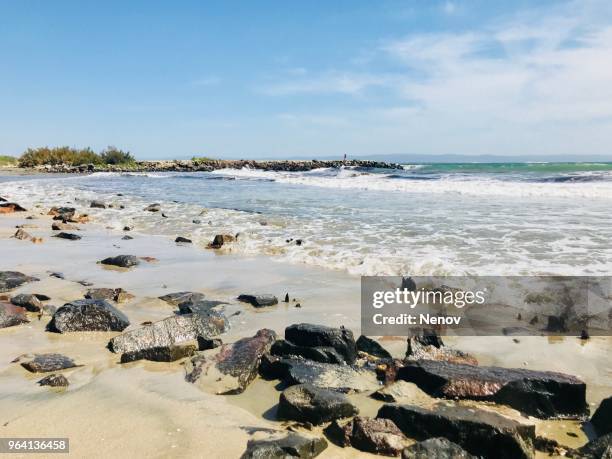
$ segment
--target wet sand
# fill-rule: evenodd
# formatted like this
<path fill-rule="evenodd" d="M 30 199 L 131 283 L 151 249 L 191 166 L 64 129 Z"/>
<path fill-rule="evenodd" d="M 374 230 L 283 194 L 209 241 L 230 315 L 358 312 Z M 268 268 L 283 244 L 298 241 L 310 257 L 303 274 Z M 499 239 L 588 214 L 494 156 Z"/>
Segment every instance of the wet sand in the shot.
<path fill-rule="evenodd" d="M 60 335 L 43 331 L 49 317 L 30 316 L 32 323 L 0 330 L 0 436 L 70 437 L 72 457 L 186 457 L 237 458 L 244 451 L 248 438 L 257 429 L 284 429 L 273 417 L 279 393 L 272 382 L 256 379 L 243 394 L 232 396 L 210 395 L 185 381 L 182 362 L 160 363 L 141 361 L 119 366 L 119 356 L 104 348 L 114 333 L 76 333 Z M 336 271 L 280 263 L 269 258 L 221 254 L 193 246 L 179 246 L 170 238 L 130 232 L 134 240 L 121 240 L 123 233 L 105 228 L 103 220 L 81 225 L 83 240 L 73 241 L 51 238 L 51 221 L 42 208 L 24 214 L 0 215 L 0 270 L 16 270 L 41 278 L 9 293 L 45 293 L 56 307 L 82 297 L 88 288 L 76 282 L 85 280 L 97 287 L 121 287 L 136 297 L 118 305 L 135 327 L 142 322 L 171 316 L 174 308 L 156 297 L 181 290 L 200 291 L 212 299 L 230 302 L 226 309 L 232 328 L 222 337 L 225 343 L 254 334 L 259 328 L 273 328 L 281 337 L 286 326 L 299 321 L 349 327 L 358 337 L 360 318 L 359 278 Z M 482 364 L 559 371 L 580 376 L 587 384 L 587 397 L 593 411 L 602 399 L 612 393 L 611 341 L 607 338 L 594 338 L 585 343 L 573 338 L 521 337 L 516 344 L 511 337 L 448 337 L 444 341 L 476 356 Z M 34 383 L 44 375 L 33 375 L 11 361 L 23 353 L 59 352 L 73 358 L 81 367 L 62 371 L 72 383 L 66 390 L 48 389 Z M 536 424 L 539 432 L 573 448 L 587 442 L 587 434 L 576 421 L 543 421 L 522 419 Z M 237 295 L 244 292 L 271 293 L 282 299 L 287 292 L 303 306 L 297 309 L 293 302 L 259 310 L 235 301 Z M 96 261 L 118 253 L 156 257 L 158 262 L 144 263 L 128 271 L 104 268 Z M 18 224 L 36 225 L 25 230 L 44 239 L 42 245 L 10 238 Z M 343 449 L 330 445 L 320 458 L 370 456 L 350 448 Z M 381 404 L 363 395 L 352 395 L 364 415 L 374 415 Z M 395 356 L 402 357 L 406 348 L 405 338 L 387 338 L 381 341 Z M 513 410 L 472 403 L 520 419 L 520 415 Z M 415 388 L 415 398 L 421 403 L 434 402 Z M 51 271 L 63 272 L 65 280 L 49 277 Z M 37 215 L 37 220 L 25 220 L 26 215 Z"/>

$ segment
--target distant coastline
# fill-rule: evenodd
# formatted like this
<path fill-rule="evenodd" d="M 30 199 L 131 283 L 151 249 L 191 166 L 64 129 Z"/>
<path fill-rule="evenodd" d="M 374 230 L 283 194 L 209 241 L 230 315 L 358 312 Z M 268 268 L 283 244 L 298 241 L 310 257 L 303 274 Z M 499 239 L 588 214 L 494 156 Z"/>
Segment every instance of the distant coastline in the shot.
<path fill-rule="evenodd" d="M 400 164 L 381 161 L 363 160 L 270 160 L 263 161 L 253 160 L 233 160 L 211 159 L 177 160 L 137 161 L 125 164 L 86 164 L 80 165 L 58 164 L 47 164 L 20 170 L 30 170 L 34 172 L 59 173 L 115 172 L 195 172 L 202 171 L 207 172 L 222 169 L 236 169 L 249 168 L 270 171 L 286 171 L 301 172 L 321 168 L 339 168 L 343 166 L 356 167 L 390 169 L 403 169 Z"/>

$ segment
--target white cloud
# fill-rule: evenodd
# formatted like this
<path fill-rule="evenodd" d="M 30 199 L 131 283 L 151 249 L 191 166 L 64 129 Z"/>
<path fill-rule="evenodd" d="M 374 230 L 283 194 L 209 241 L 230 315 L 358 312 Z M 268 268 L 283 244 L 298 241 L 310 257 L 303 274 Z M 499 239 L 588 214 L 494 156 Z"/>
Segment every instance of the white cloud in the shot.
<path fill-rule="evenodd" d="M 373 87 L 386 88 L 385 106 L 390 98 L 396 102 L 391 107 L 376 109 L 366 108 L 358 114 L 337 113 L 358 132 L 346 139 L 348 143 L 360 141 L 364 148 L 371 142 L 361 136 L 362 131 L 377 132 L 398 147 L 405 145 L 404 151 L 474 152 L 519 154 L 533 152 L 563 153 L 568 152 L 610 153 L 612 134 L 608 129 L 612 123 L 612 3 L 598 0 L 564 3 L 554 10 L 533 9 L 463 33 L 414 34 L 384 43 L 377 47 L 378 58 L 402 65 L 406 69 L 395 73 L 381 72 L 357 73 L 333 71 L 280 83 L 268 89 L 267 94 L 288 95 L 299 93 L 322 94 L 336 93 L 356 97 Z"/>

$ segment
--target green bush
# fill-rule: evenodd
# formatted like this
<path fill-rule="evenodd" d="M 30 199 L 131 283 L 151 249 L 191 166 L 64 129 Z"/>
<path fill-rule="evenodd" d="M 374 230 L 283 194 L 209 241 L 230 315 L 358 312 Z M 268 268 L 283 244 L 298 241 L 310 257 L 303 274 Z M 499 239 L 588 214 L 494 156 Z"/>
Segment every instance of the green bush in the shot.
<path fill-rule="evenodd" d="M 108 147 L 99 154 L 93 151 L 91 148 L 79 149 L 64 146 L 62 147 L 41 147 L 33 149 L 29 148 L 19 159 L 19 167 L 32 167 L 44 165 L 60 165 L 62 164 L 74 166 L 92 164 L 96 165 L 109 164 L 121 164 L 134 162 L 134 158 L 129 152 L 125 152 L 114 147 Z"/>
<path fill-rule="evenodd" d="M 101 152 L 100 155 L 102 162 L 106 164 L 114 164 L 112 165 L 122 164 L 133 163 L 135 160 L 133 156 L 128 152 L 123 151 L 113 146 L 109 146 L 109 147 Z"/>

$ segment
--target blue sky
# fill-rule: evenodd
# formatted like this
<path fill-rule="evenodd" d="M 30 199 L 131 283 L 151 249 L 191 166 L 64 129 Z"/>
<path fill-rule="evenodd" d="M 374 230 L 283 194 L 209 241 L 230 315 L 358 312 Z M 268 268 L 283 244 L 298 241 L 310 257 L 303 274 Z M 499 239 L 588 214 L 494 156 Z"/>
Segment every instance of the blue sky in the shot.
<path fill-rule="evenodd" d="M 206 155 L 218 157 L 310 157 L 388 154 L 496 154 L 505 155 L 610 154 L 612 147 L 612 3 L 608 0 L 553 1 L 480 1 L 456 0 L 251 2 L 151 1 L 7 1 L 0 1 L 0 153 L 18 154 L 26 148 L 47 145 L 90 146 L 97 150 L 110 144 L 133 151 L 140 159 Z"/>

